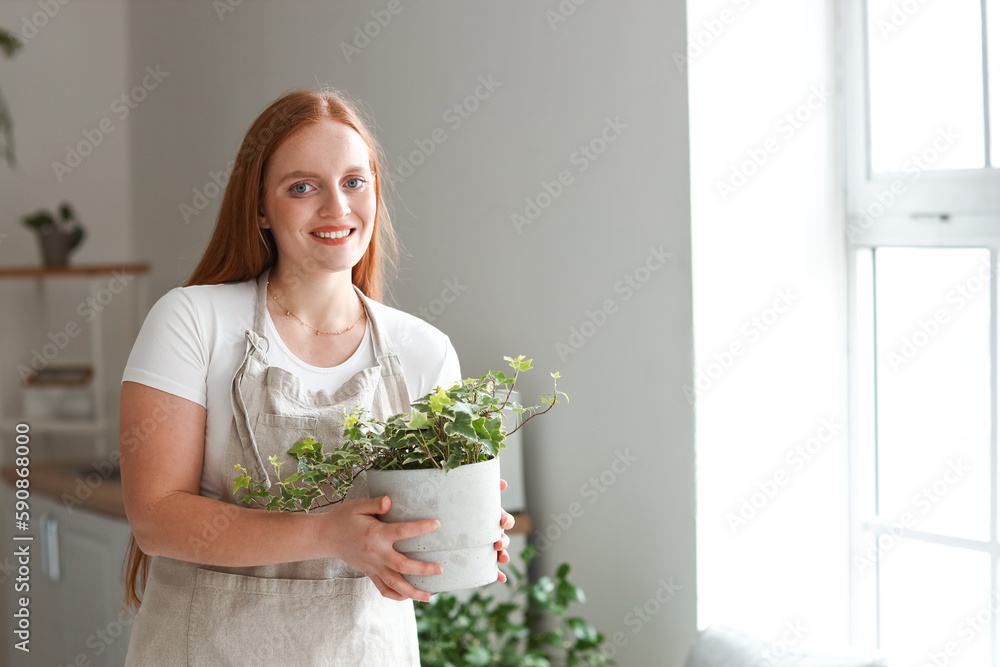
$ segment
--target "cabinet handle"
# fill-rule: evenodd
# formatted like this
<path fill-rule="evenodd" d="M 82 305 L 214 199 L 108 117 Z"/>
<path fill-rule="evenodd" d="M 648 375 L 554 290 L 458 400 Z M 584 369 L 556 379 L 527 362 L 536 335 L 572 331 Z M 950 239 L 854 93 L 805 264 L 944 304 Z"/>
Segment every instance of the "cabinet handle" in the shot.
<path fill-rule="evenodd" d="M 43 518 L 43 528 L 45 539 L 46 552 L 45 559 L 48 575 L 51 581 L 59 581 L 61 576 L 60 568 L 59 545 L 58 520 L 50 515 L 46 514 Z"/>

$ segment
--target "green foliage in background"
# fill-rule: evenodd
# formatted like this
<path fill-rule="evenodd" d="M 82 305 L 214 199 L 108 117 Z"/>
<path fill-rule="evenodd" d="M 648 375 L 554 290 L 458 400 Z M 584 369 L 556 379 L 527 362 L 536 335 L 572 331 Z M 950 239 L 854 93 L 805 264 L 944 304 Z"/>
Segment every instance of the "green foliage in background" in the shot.
<path fill-rule="evenodd" d="M 75 212 L 68 202 L 62 202 L 58 209 L 58 218 L 47 210 L 42 209 L 33 214 L 22 217 L 23 223 L 28 227 L 42 233 L 57 232 L 73 235 L 70 244 L 70 250 L 75 249 L 83 240 L 86 234 L 82 225 L 76 218 Z"/>
<path fill-rule="evenodd" d="M 13 121 L 8 107 L 2 93 L 0 93 L 0 134 L 3 138 L 3 154 L 8 164 L 13 167 L 15 163 L 15 159 L 13 135 Z M 0 28 L 0 50 L 6 58 L 13 58 L 22 45 L 15 35 Z"/>
<path fill-rule="evenodd" d="M 569 615 L 570 605 L 586 602 L 583 591 L 568 580 L 570 565 L 564 562 L 559 567 L 554 578 L 543 576 L 535 582 L 529 581 L 526 574 L 512 565 L 507 566 L 512 575 L 510 595 L 500 599 L 477 590 L 466 602 L 451 593 L 436 594 L 429 603 L 415 603 L 420 648 L 421 664 L 425 667 L 454 667 L 492 665 L 503 667 L 573 667 L 615 665 L 599 648 L 607 638 L 582 617 Z M 529 545 L 521 554 L 526 566 L 536 557 L 535 548 Z"/>

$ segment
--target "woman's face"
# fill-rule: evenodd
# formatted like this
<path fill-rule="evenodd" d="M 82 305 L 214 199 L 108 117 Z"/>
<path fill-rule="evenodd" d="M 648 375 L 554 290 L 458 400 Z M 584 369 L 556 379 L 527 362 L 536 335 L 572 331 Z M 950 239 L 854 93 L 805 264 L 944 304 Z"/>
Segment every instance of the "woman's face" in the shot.
<path fill-rule="evenodd" d="M 376 207 L 376 197 L 368 147 L 358 133 L 347 125 L 328 119 L 301 127 L 287 137 L 270 157 L 264 176 L 264 198 L 260 226 L 271 229 L 278 249 L 278 261 L 287 268 L 296 267 L 307 273 L 317 270 L 335 272 L 348 271 L 361 259 L 372 237 Z"/>

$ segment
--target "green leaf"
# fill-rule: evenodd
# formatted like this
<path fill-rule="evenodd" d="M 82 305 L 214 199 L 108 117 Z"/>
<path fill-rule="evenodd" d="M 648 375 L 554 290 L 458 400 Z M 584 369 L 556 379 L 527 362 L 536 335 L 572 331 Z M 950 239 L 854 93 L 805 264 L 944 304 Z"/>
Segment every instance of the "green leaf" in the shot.
<path fill-rule="evenodd" d="M 248 475 L 243 474 L 236 477 L 234 481 L 233 492 L 235 496 L 239 488 L 247 488 L 249 491 L 249 486 L 251 479 Z"/>
<path fill-rule="evenodd" d="M 532 359 L 525 360 L 523 355 L 520 356 L 513 358 L 505 356 L 504 360 L 509 362 L 509 365 L 517 371 L 521 372 L 529 370 L 533 367 L 531 365 Z"/>
<path fill-rule="evenodd" d="M 489 665 L 491 662 L 491 656 L 489 651 L 481 645 L 471 646 L 465 656 L 466 663 L 470 665 Z"/>
<path fill-rule="evenodd" d="M 0 29 L 0 49 L 7 58 L 13 57 L 23 45 L 21 43 L 15 35 L 6 31 L 7 30 Z"/>
<path fill-rule="evenodd" d="M 580 617 L 567 618 L 567 623 L 573 633 L 578 639 L 583 641 L 592 642 L 597 639 L 597 631 L 592 625 Z"/>
<path fill-rule="evenodd" d="M 441 412 L 444 407 L 453 405 L 455 401 L 448 394 L 444 389 L 438 388 L 438 391 L 429 397 L 429 402 L 431 409 L 435 412 Z"/>
<path fill-rule="evenodd" d="M 297 458 L 305 457 L 310 458 L 318 457 L 322 451 L 322 445 L 312 438 L 308 437 L 303 440 L 297 441 L 286 453 Z M 269 457 L 273 462 L 277 459 L 274 457 Z"/>
<path fill-rule="evenodd" d="M 462 412 L 455 415 L 454 421 L 445 424 L 444 429 L 445 433 L 449 435 L 456 435 L 467 439 L 472 442 L 486 444 L 483 440 L 477 433 L 473 426 L 471 414 Z"/>
<path fill-rule="evenodd" d="M 406 424 L 411 428 L 419 429 L 429 424 L 427 417 L 423 412 L 418 410 L 415 408 L 411 408 L 411 414 L 410 421 Z"/>
<path fill-rule="evenodd" d="M 412 454 L 405 459 L 401 464 L 405 466 L 414 463 L 420 464 L 425 462 L 428 460 L 426 454 L 419 453 L 415 454 Z"/>
<path fill-rule="evenodd" d="M 556 594 L 559 600 L 564 604 L 571 602 L 584 602 L 586 601 L 582 590 L 567 581 L 563 580 L 558 583 Z"/>

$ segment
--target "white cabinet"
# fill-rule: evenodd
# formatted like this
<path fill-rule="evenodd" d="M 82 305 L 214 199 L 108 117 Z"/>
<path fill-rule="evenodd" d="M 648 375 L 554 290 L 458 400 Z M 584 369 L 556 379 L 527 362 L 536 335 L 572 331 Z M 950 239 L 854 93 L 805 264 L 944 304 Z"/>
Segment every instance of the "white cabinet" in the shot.
<path fill-rule="evenodd" d="M 134 612 L 124 609 L 121 570 L 130 535 L 127 522 L 75 507 L 67 508 L 55 499 L 46 496 L 32 495 L 32 518 L 38 528 L 32 548 L 30 584 L 31 652 L 27 654 L 14 648 L 13 642 L 5 642 L 8 665 L 80 665 L 118 667 L 124 664 Z M 15 611 L 14 598 L 26 593 L 14 593 L 14 586 L 5 586 L 9 595 L 8 608 Z M 4 496 L 12 497 L 12 487 L 4 485 Z M 8 530 L 5 544 L 13 544 Z"/>

